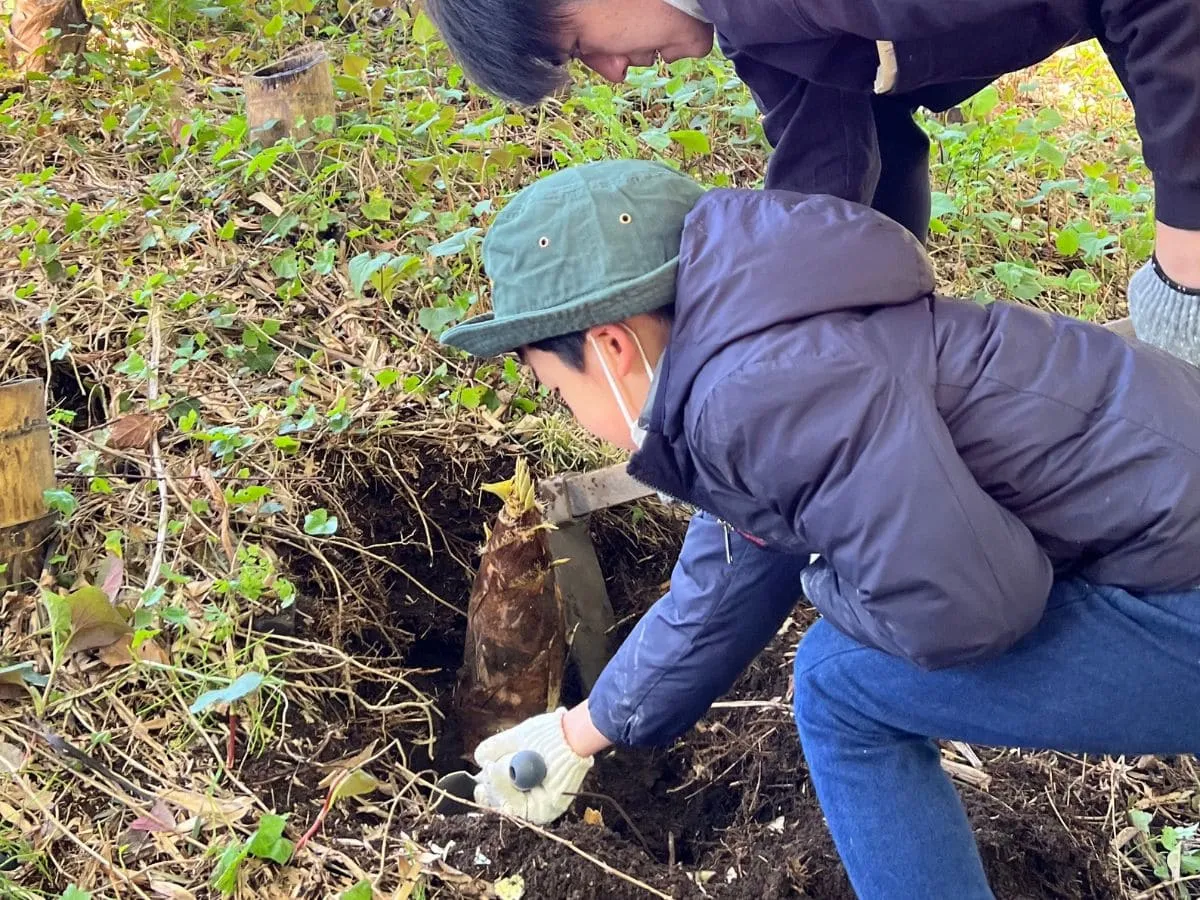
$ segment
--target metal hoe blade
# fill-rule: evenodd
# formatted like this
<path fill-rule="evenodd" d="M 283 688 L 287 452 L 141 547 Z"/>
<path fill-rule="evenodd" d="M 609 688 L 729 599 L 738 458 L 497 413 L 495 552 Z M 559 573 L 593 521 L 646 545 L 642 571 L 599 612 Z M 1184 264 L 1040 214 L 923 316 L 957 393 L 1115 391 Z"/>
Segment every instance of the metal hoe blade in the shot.
<path fill-rule="evenodd" d="M 473 807 L 460 801 L 474 801 L 474 792 L 477 782 L 475 776 L 466 771 L 458 771 L 447 774 L 437 781 L 433 805 L 434 811 L 447 815 L 455 815 L 472 811 Z"/>
<path fill-rule="evenodd" d="M 604 577 L 590 537 L 588 520 L 591 513 L 648 496 L 655 492 L 628 476 L 624 463 L 594 471 L 559 475 L 544 480 L 539 487 L 541 498 L 547 506 L 547 517 L 556 527 L 549 535 L 550 550 L 555 560 L 566 560 L 555 568 L 556 580 L 564 602 L 571 656 L 585 692 L 589 692 L 610 657 L 610 634 L 615 625 L 615 616 L 606 591 Z"/>

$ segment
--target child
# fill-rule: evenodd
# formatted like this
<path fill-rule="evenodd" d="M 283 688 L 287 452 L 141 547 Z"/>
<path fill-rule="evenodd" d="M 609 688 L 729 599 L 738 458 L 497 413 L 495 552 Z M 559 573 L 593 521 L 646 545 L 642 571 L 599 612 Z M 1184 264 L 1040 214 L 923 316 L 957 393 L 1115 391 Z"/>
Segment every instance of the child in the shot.
<path fill-rule="evenodd" d="M 486 89 L 520 102 L 535 103 L 565 81 L 565 63 L 574 57 L 609 81 L 622 82 L 629 67 L 709 54 L 715 36 L 762 111 L 765 133 L 774 150 L 766 171 L 766 187 L 838 196 L 876 208 L 924 239 L 930 215 L 929 140 L 912 116 L 918 106 L 943 111 L 966 99 L 1000 76 L 1036 64 L 1063 47 L 1096 37 L 1133 102 L 1147 165 L 1155 178 L 1156 255 L 1129 283 L 1129 307 L 1137 336 L 1200 366 L 1200 4 L 1193 0 L 958 0 L 503 0 L 432 0 L 426 5 L 459 62 Z"/>
<path fill-rule="evenodd" d="M 641 619 L 581 706 L 536 717 L 479 744 L 480 802 L 544 823 L 565 812 L 597 753 L 611 744 L 666 744 L 695 723 L 777 631 L 802 590 L 824 617 L 807 632 L 795 660 L 795 716 L 811 777 L 854 889 L 866 899 L 991 897 L 964 811 L 940 765 L 934 738 L 1092 753 L 1173 754 L 1200 750 L 1200 654 L 1200 370 L 1092 325 L 1001 302 L 988 306 L 937 296 L 927 256 L 910 232 L 864 206 L 827 196 L 701 188 L 659 163 L 611 161 L 565 170 L 525 188 L 497 216 L 483 245 L 495 309 L 446 332 L 444 342 L 484 357 L 515 350 L 588 430 L 633 452 L 629 470 L 648 485 L 697 508 L 666 596 Z M 523 795 L 508 787 L 507 761 L 520 749 L 539 750 L 549 765 L 543 786 Z"/>

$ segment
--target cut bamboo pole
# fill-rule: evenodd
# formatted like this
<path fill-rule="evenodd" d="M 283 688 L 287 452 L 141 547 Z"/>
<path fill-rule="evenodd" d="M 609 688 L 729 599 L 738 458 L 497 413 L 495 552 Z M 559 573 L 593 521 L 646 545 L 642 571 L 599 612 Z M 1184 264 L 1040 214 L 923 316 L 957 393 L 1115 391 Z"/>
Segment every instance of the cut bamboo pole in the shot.
<path fill-rule="evenodd" d="M 298 51 L 246 77 L 244 85 L 248 123 L 251 139 L 269 147 L 286 137 L 298 142 L 313 134 L 313 123 L 317 118 L 334 115 L 335 100 L 329 56 L 321 45 L 315 45 Z"/>
<path fill-rule="evenodd" d="M 548 527 L 536 501 L 533 482 L 523 461 L 519 459 L 514 479 L 489 489 L 505 498 L 505 505 L 488 537 L 470 597 L 463 667 L 460 671 L 456 701 L 464 747 L 468 755 L 482 739 L 510 727 L 531 716 L 548 711 L 559 703 L 566 657 L 566 645 L 563 600 L 557 588 L 547 537 Z"/>
<path fill-rule="evenodd" d="M 25 72 L 50 72 L 57 69 L 63 57 L 69 53 L 80 56 L 85 48 L 90 25 L 82 0 L 15 0 L 7 38 L 9 61 L 14 70 Z M 52 38 L 46 35 L 53 31 Z"/>
<path fill-rule="evenodd" d="M 0 566 L 6 567 L 0 574 L 0 591 L 39 577 L 46 545 L 54 528 L 54 518 L 44 501 L 44 491 L 55 487 L 52 450 L 41 381 L 23 380 L 0 386 Z"/>

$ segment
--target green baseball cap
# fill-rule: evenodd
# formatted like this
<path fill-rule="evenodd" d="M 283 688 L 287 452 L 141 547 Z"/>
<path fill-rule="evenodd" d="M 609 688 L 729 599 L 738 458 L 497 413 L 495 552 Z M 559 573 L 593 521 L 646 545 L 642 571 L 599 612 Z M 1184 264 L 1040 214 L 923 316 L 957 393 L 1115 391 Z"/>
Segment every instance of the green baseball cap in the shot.
<path fill-rule="evenodd" d="M 478 356 L 495 356 L 531 343 L 650 312 L 673 302 L 681 236 L 685 218 L 702 194 L 704 189 L 692 179 L 660 163 L 636 160 L 613 160 L 587 164 L 556 172 L 521 190 L 496 217 L 483 243 L 483 262 L 492 286 L 492 312 L 472 318 L 444 332 L 440 341 Z"/>

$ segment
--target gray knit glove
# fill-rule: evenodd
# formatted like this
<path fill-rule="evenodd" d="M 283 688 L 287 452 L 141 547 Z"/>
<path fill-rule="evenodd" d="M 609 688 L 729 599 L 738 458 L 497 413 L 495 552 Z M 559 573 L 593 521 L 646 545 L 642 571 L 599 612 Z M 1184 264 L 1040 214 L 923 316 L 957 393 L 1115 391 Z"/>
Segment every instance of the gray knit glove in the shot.
<path fill-rule="evenodd" d="M 1188 289 L 1167 278 L 1155 259 L 1151 259 L 1131 277 L 1128 289 L 1128 302 L 1133 328 L 1138 339 L 1167 352 L 1194 365 L 1200 366 L 1200 289 Z"/>

